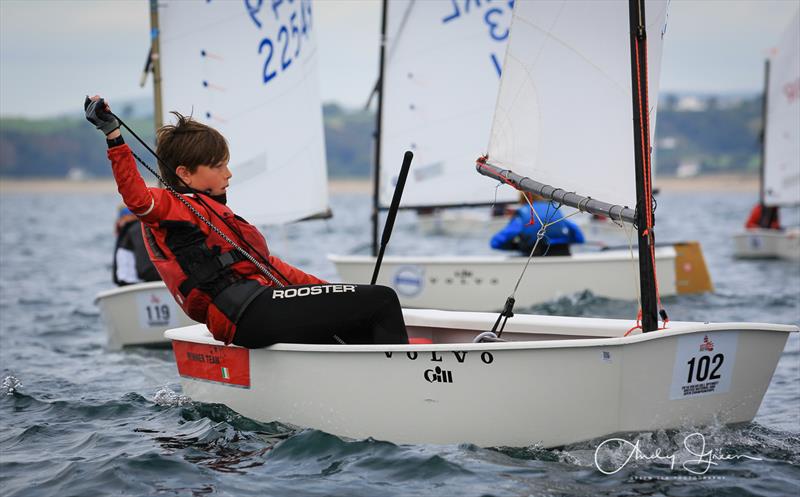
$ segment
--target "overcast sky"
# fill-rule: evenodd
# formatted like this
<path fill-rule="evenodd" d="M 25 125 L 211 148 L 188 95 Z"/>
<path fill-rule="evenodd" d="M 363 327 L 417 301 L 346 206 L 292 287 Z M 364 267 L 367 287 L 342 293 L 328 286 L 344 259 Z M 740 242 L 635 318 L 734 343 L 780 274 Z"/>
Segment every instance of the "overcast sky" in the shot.
<path fill-rule="evenodd" d="M 142 89 L 138 83 L 149 45 L 149 8 L 147 0 L 0 0 L 0 115 L 38 117 L 80 111 L 82 96 L 87 93 L 101 93 L 113 101 L 150 97 L 152 89 L 149 83 Z M 672 0 L 666 41 L 664 49 L 661 86 L 664 91 L 684 91 L 709 93 L 758 92 L 763 84 L 763 60 L 800 5 L 800 0 Z M 375 80 L 377 71 L 380 4 L 379 0 L 315 0 L 315 13 L 320 59 L 321 92 L 324 101 L 337 101 L 348 106 L 362 106 Z"/>

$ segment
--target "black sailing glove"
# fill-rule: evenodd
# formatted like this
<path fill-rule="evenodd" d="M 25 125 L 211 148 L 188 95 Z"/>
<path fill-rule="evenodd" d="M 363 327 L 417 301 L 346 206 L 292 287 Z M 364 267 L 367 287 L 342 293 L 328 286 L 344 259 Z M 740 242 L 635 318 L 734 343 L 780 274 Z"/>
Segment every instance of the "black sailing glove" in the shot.
<path fill-rule="evenodd" d="M 106 105 L 104 99 L 101 99 L 93 101 L 90 98 L 86 97 L 84 105 L 86 119 L 93 124 L 106 135 L 110 134 L 111 132 L 120 127 L 119 121 L 110 113 L 105 110 Z"/>

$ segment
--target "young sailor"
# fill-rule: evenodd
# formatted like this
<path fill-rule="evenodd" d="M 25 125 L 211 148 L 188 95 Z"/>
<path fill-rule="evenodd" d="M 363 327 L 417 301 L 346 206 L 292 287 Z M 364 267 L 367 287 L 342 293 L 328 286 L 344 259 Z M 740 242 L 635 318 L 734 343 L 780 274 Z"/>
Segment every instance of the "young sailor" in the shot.
<path fill-rule="evenodd" d="M 112 277 L 115 284 L 121 286 L 150 281 L 159 281 L 161 278 L 151 261 L 144 242 L 140 221 L 127 207 L 123 206 L 119 209 L 117 220 L 115 224 L 116 241 L 112 271 Z"/>
<path fill-rule="evenodd" d="M 138 170 L 131 151 L 122 138 L 118 121 L 103 98 L 96 96 L 84 100 L 86 118 L 105 134 L 114 177 L 125 204 L 144 224 L 144 235 L 150 257 L 173 296 L 189 317 L 206 325 L 217 340 L 251 348 L 262 347 L 281 342 L 330 344 L 344 342 L 389 344 L 408 343 L 402 312 L 396 295 L 391 288 L 370 285 L 330 284 L 271 255 L 261 233 L 226 206 L 226 191 L 232 175 L 228 166 L 229 152 L 225 138 L 215 129 L 176 113 L 177 123 L 159 128 L 156 138 L 161 176 L 167 185 L 181 193 L 177 196 L 166 189 L 147 187 Z M 228 242 L 225 237 L 242 248 L 265 269 L 266 273 Z M 198 213 L 211 223 L 202 222 Z"/>
<path fill-rule="evenodd" d="M 563 219 L 563 213 L 541 197 L 532 195 L 532 207 L 536 214 L 532 213 L 531 206 L 523 197 L 523 205 L 517 209 L 508 225 L 493 236 L 490 242 L 492 248 L 504 250 L 514 250 L 529 254 L 534 247 L 541 226 L 540 219 L 546 224 L 555 220 L 561 220 L 547 227 L 543 237 L 537 246 L 533 256 L 543 256 L 570 255 L 570 244 L 579 244 L 584 243 L 584 237 L 579 227 L 568 219 Z"/>
<path fill-rule="evenodd" d="M 778 207 L 768 207 L 758 202 L 753 208 L 745 224 L 745 229 L 752 229 L 756 228 L 780 230 L 780 225 Z"/>

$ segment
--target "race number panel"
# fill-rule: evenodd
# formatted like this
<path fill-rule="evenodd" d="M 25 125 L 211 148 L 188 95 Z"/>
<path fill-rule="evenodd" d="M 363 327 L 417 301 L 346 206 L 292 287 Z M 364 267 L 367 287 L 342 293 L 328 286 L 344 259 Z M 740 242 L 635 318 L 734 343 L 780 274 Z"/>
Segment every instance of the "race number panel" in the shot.
<path fill-rule="evenodd" d="M 182 311 L 178 309 L 176 303 L 167 291 L 154 291 L 137 295 L 137 311 L 140 327 L 144 329 L 151 328 L 161 328 L 173 326 L 177 325 L 177 313 Z"/>
<path fill-rule="evenodd" d="M 671 400 L 697 397 L 724 393 L 730 390 L 738 340 L 738 333 L 713 333 L 695 334 L 679 337 L 678 340 L 670 394 Z"/>

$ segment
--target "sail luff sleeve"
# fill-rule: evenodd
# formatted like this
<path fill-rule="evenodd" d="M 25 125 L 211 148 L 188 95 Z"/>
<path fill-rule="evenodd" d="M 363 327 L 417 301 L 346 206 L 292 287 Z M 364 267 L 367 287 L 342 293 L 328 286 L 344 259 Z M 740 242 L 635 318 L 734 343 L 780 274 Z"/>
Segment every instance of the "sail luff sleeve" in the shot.
<path fill-rule="evenodd" d="M 476 163 L 476 169 L 481 174 L 509 185 L 518 190 L 532 193 L 561 204 L 589 213 L 608 217 L 615 221 L 620 221 L 632 224 L 636 223 L 636 215 L 634 210 L 625 206 L 615 205 L 571 192 L 536 181 L 530 178 L 519 175 L 510 170 L 497 167 L 484 158 L 480 158 Z"/>

